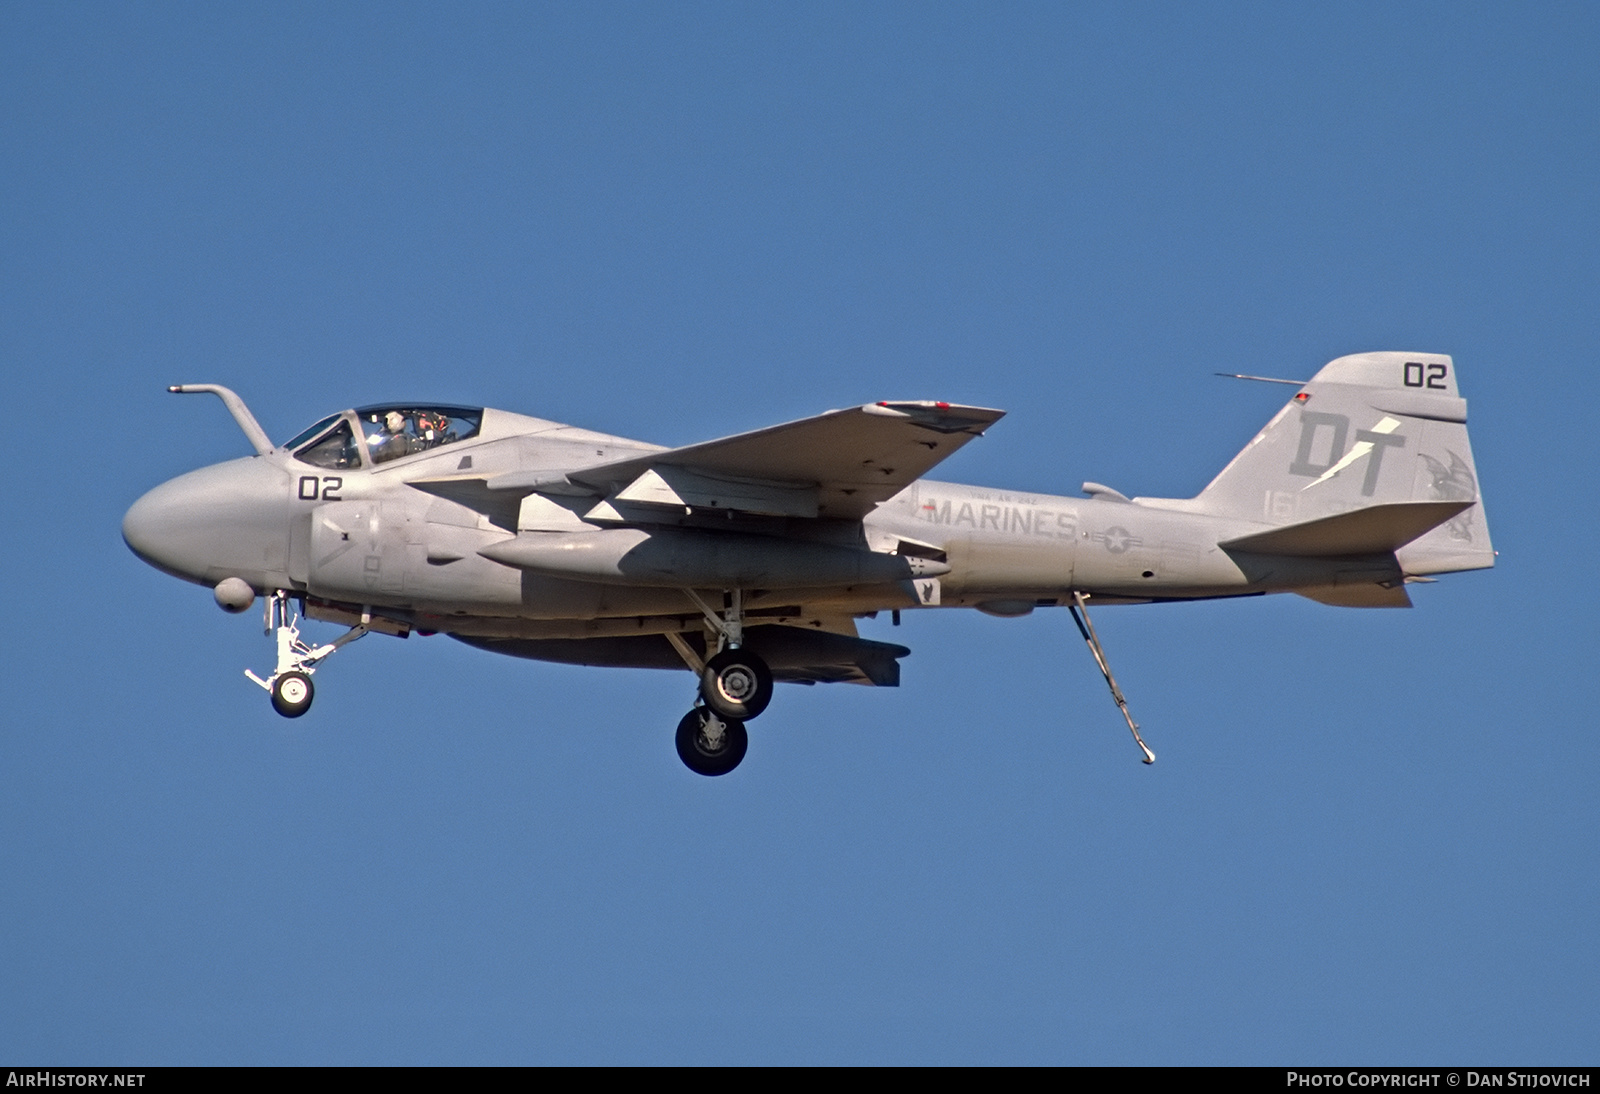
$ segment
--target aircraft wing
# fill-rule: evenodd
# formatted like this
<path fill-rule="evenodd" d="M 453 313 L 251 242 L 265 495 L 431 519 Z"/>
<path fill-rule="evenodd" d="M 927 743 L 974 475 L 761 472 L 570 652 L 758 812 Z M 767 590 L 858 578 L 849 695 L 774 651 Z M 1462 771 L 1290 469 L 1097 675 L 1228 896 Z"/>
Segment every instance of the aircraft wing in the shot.
<path fill-rule="evenodd" d="M 612 503 L 717 508 L 785 516 L 860 519 L 978 435 L 1005 413 L 999 410 L 937 402 L 881 402 L 823 414 L 743 434 L 568 472 L 566 479 L 604 492 Z"/>

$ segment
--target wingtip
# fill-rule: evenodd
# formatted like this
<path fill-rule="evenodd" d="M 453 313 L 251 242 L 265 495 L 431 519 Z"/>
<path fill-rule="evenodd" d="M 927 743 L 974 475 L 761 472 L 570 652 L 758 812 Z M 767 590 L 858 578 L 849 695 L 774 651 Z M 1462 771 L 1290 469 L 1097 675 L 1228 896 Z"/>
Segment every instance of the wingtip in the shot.
<path fill-rule="evenodd" d="M 935 400 L 879 400 L 859 408 L 870 413 L 910 416 L 914 415 L 959 418 L 970 418 L 981 419 L 991 423 L 1008 413 L 1000 409 Z"/>

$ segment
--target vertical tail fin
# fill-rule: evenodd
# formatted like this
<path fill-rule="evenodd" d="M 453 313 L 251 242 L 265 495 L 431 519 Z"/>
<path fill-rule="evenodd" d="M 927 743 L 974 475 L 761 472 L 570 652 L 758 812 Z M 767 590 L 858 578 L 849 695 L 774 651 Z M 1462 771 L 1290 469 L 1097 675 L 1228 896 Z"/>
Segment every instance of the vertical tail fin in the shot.
<path fill-rule="evenodd" d="M 1374 352 L 1341 357 L 1325 365 L 1185 509 L 1277 525 L 1301 525 L 1380 506 L 1397 515 L 1410 503 L 1468 502 L 1460 511 L 1396 550 L 1403 571 L 1415 575 L 1491 567 L 1494 560 L 1466 426 L 1467 405 L 1459 395 L 1453 359 L 1444 355 L 1395 352 Z"/>

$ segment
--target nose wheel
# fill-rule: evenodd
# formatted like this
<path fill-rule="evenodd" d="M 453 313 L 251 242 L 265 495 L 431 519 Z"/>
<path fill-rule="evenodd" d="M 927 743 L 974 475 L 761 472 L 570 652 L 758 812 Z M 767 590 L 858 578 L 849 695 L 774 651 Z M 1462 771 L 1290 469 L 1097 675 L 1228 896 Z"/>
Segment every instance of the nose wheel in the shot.
<path fill-rule="evenodd" d="M 305 673 L 291 670 L 277 677 L 273 682 L 270 690 L 271 702 L 275 711 L 286 718 L 297 718 L 309 710 L 314 696 L 314 688 L 310 677 Z"/>
<path fill-rule="evenodd" d="M 690 770 L 705 776 L 719 776 L 732 771 L 744 759 L 748 746 L 748 737 L 742 720 L 725 719 L 705 707 L 696 706 L 680 721 L 676 735 L 676 745 L 679 756 Z"/>

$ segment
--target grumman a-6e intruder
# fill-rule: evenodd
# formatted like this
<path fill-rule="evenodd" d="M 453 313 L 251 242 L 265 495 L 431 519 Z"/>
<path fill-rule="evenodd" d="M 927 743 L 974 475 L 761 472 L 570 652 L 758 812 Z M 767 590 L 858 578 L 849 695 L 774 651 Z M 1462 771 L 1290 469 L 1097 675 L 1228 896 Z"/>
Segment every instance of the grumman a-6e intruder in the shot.
<path fill-rule="evenodd" d="M 479 648 L 532 659 L 615 667 L 689 668 L 698 680 L 698 700 L 677 728 L 677 751 L 692 771 L 714 776 L 734 769 L 747 751 L 746 723 L 767 708 L 776 681 L 897 685 L 905 647 L 858 637 L 854 620 L 880 612 L 967 607 L 1005 617 L 1063 605 L 1072 614 L 1148 763 L 1152 760 L 1110 671 L 1086 606 L 1288 593 L 1343 607 L 1409 607 L 1406 583 L 1494 565 L 1453 361 L 1443 355 L 1384 352 L 1339 357 L 1302 384 L 1289 402 L 1196 498 L 1144 499 L 1085 482 L 1085 498 L 1025 494 L 923 480 L 924 474 L 1001 418 L 1002 411 L 937 402 L 878 402 L 687 447 L 666 448 L 503 411 L 430 402 L 380 404 L 331 415 L 276 447 L 233 391 L 211 384 L 170 389 L 220 395 L 257 452 L 159 485 L 127 511 L 122 534 L 137 556 L 169 574 L 210 587 L 222 608 L 240 613 L 264 596 L 266 625 L 278 643 L 271 675 L 248 673 L 285 717 L 300 717 L 313 703 L 312 675 L 335 650 L 366 633 L 444 633 Z M 334 642 L 313 647 L 300 638 L 301 616 L 349 626 Z"/>

